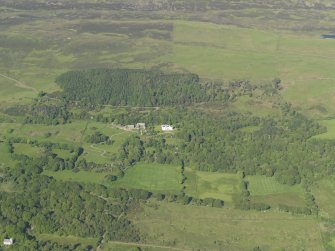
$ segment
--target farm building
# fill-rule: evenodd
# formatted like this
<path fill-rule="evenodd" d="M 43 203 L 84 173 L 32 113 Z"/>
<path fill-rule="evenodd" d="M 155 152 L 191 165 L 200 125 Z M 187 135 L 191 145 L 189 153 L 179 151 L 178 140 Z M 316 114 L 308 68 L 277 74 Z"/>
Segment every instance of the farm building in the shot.
<path fill-rule="evenodd" d="M 163 131 L 173 131 L 173 127 L 171 125 L 165 124 L 166 125 L 161 125 L 162 132 Z"/>
<path fill-rule="evenodd" d="M 125 125 L 126 129 L 130 129 L 131 130 L 135 129 L 135 126 L 133 125 L 126 125 L 126 127 Z"/>
<path fill-rule="evenodd" d="M 4 245 L 8 246 L 13 244 L 13 239 L 11 238 L 9 239 L 4 239 L 3 242 Z"/>
<path fill-rule="evenodd" d="M 145 130 L 146 128 L 146 127 L 145 123 L 137 123 L 135 127 L 137 128 L 135 129 L 141 129 Z"/>

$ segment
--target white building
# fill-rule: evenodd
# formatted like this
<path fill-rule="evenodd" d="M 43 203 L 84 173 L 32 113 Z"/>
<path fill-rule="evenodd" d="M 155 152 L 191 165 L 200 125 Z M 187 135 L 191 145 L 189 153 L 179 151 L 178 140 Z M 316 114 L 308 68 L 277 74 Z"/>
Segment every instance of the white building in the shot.
<path fill-rule="evenodd" d="M 162 132 L 163 131 L 173 131 L 173 127 L 171 125 L 165 124 L 167 125 L 161 125 Z"/>
<path fill-rule="evenodd" d="M 4 245 L 8 246 L 13 244 L 13 239 L 11 238 L 9 239 L 4 239 L 3 242 Z"/>
<path fill-rule="evenodd" d="M 146 128 L 146 124 L 144 123 L 137 123 L 135 127 L 137 129 L 141 129 L 145 130 Z"/>

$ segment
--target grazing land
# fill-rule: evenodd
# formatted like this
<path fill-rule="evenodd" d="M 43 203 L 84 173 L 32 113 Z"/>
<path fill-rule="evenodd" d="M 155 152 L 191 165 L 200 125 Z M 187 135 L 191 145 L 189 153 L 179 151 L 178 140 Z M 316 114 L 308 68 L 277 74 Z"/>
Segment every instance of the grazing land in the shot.
<path fill-rule="evenodd" d="M 144 211 L 135 216 L 135 222 L 149 237 L 145 242 L 155 244 L 181 248 L 187 250 L 191 250 L 197 248 L 216 250 L 224 249 L 235 250 L 249 250 L 258 246 L 263 249 L 270 250 L 278 250 L 287 247 L 287 241 L 291 242 L 288 250 L 299 250 L 303 249 L 318 250 L 322 250 L 322 241 L 320 236 L 318 222 L 314 217 L 298 216 L 294 216 L 279 212 L 249 212 L 227 209 L 213 209 L 205 207 L 186 206 L 186 207 L 174 204 L 152 202 L 144 207 Z"/>
<path fill-rule="evenodd" d="M 280 204 L 291 206 L 304 206 L 305 204 L 304 195 L 304 191 L 301 185 L 297 185 L 293 186 L 281 184 L 273 177 L 257 176 L 249 176 L 245 179 L 248 181 L 248 189 L 254 201 L 267 203 L 271 205 L 277 206 Z"/>

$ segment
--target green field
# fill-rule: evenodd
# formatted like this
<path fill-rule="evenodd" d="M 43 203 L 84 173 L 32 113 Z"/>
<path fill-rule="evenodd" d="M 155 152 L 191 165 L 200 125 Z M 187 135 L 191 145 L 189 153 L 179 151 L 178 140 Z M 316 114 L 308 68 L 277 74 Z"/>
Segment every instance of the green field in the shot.
<path fill-rule="evenodd" d="M 258 246 L 263 250 L 323 250 L 321 237 L 318 230 L 319 228 L 316 218 L 271 211 L 267 212 L 245 211 L 192 206 L 183 206 L 179 204 L 171 203 L 158 203 L 154 201 L 144 206 L 144 210 L 134 216 L 134 222 L 147 236 L 145 243 L 175 247 L 187 250 L 229 250 L 248 251 Z"/>
<path fill-rule="evenodd" d="M 248 190 L 249 190 L 253 200 L 256 202 L 262 202 L 267 203 L 271 205 L 278 206 L 276 205 L 282 204 L 290 206 L 305 206 L 304 193 L 303 189 L 301 185 L 296 185 L 292 186 L 281 184 L 276 181 L 275 177 L 269 177 L 257 175 L 255 176 L 247 176 L 246 180 L 249 182 Z"/>
<path fill-rule="evenodd" d="M 182 187 L 180 183 L 180 167 L 173 165 L 151 164 L 140 163 L 127 169 L 124 177 L 120 179 L 113 183 L 113 185 L 123 187 L 137 188 L 144 189 L 155 192 L 170 192 L 179 193 Z"/>
<path fill-rule="evenodd" d="M 312 191 L 320 208 L 320 214 L 324 217 L 329 219 L 330 218 L 335 218 L 335 176 L 330 176 L 332 177 L 325 178 L 321 180 L 320 180 L 313 186 Z"/>
<path fill-rule="evenodd" d="M 241 175 L 237 174 L 217 173 L 196 171 L 190 170 L 186 170 L 185 174 L 187 178 L 185 183 L 186 189 L 186 193 L 191 196 L 198 198 L 212 198 L 221 199 L 228 203 L 232 201 L 232 195 L 239 193 L 240 189 L 239 185 L 242 180 Z"/>

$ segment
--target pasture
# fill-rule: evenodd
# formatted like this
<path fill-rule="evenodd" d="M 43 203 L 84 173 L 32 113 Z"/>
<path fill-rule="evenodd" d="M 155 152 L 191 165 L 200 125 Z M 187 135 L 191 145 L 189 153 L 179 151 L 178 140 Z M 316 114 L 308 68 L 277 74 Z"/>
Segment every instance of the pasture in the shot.
<path fill-rule="evenodd" d="M 113 183 L 113 187 L 114 186 L 145 189 L 146 190 L 156 192 L 163 192 L 180 193 L 182 186 L 180 183 L 181 176 L 180 175 L 180 166 L 171 165 L 153 164 L 139 163 L 134 166 L 127 169 L 124 176 Z"/>
<path fill-rule="evenodd" d="M 220 173 L 216 172 L 217 173 L 208 172 L 194 171 L 190 169 L 186 169 L 185 175 L 187 179 L 185 184 L 186 188 L 186 194 L 197 198 L 210 198 L 221 199 L 228 203 L 228 204 L 232 202 L 232 196 L 239 193 L 240 189 L 241 175 L 237 174 Z"/>
<path fill-rule="evenodd" d="M 276 181 L 275 177 L 269 177 L 257 175 L 253 176 L 247 176 L 246 179 L 249 182 L 248 189 L 250 192 L 252 200 L 256 202 L 260 202 L 267 203 L 273 206 L 277 206 L 280 204 L 291 206 L 305 206 L 304 193 L 303 189 L 301 185 L 296 185 L 292 186 L 281 184 Z"/>
<path fill-rule="evenodd" d="M 263 250 L 323 250 L 322 241 L 320 236 L 318 223 L 314 217 L 303 216 L 299 215 L 291 215 L 286 213 L 271 211 L 266 212 L 246 211 L 227 209 L 210 208 L 201 206 L 184 206 L 179 204 L 153 201 L 150 204 L 143 205 L 144 209 L 133 216 L 133 221 L 147 236 L 143 242 L 146 243 L 191 250 L 197 249 L 204 250 L 229 250 L 248 251 L 258 246 Z"/>

